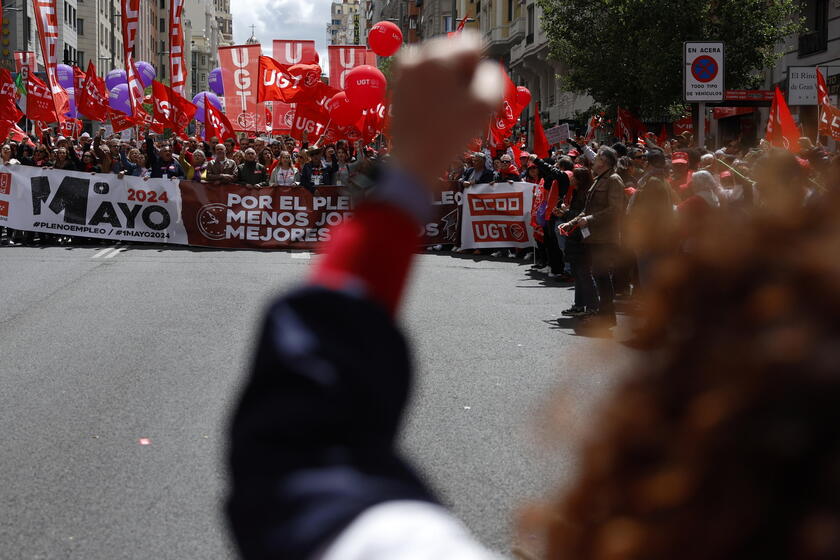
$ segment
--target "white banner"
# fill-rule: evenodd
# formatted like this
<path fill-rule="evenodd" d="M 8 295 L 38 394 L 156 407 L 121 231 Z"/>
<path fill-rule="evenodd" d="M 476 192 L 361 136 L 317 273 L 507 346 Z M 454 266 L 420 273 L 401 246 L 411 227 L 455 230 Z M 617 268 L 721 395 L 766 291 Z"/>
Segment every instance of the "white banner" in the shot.
<path fill-rule="evenodd" d="M 461 238 L 461 249 L 503 248 L 526 248 L 534 245 L 532 228 L 530 224 L 534 185 L 530 183 L 501 183 L 476 185 L 466 188 L 463 194 L 463 204 Z"/>
<path fill-rule="evenodd" d="M 143 180 L 139 178 L 127 176 L 121 179 L 116 175 L 47 170 L 36 167 L 14 165 L 0 167 L 0 225 L 16 229 L 64 235 L 120 240 L 146 241 L 162 243 L 187 244 L 187 233 L 181 221 L 181 198 L 178 180 L 160 179 Z"/>

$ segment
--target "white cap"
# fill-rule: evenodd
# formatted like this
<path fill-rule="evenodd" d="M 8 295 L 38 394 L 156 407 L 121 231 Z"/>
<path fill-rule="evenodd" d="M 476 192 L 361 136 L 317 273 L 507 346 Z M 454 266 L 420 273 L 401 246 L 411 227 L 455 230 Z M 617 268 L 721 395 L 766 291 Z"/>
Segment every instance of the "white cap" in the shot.
<path fill-rule="evenodd" d="M 91 137 L 89 133 L 85 132 L 81 134 L 80 138 L 89 138 Z"/>

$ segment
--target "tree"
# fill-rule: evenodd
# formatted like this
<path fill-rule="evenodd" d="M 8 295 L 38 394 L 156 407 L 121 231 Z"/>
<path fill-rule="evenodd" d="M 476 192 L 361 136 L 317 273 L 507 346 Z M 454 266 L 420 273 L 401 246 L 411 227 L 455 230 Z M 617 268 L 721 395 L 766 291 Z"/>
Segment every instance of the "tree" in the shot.
<path fill-rule="evenodd" d="M 696 0 L 690 2 L 667 0 L 537 0 L 543 11 L 542 25 L 548 37 L 552 56 L 565 64 L 569 71 L 562 77 L 565 89 L 588 93 L 599 103 L 613 107 L 620 105 L 642 115 L 661 116 L 683 112 L 683 41 L 723 41 L 725 45 L 725 84 L 728 89 L 745 89 L 758 86 L 762 78 L 757 71 L 772 65 L 781 55 L 775 51 L 783 38 L 801 29 L 797 0 Z"/>

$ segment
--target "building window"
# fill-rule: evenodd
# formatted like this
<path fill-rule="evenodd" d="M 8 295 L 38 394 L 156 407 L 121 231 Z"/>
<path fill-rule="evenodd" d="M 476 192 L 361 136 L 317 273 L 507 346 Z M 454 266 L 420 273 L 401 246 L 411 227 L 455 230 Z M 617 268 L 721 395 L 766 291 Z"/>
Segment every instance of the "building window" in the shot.
<path fill-rule="evenodd" d="M 81 68 L 85 68 L 85 53 L 82 51 L 77 51 L 77 56 L 78 66 Z"/>
<path fill-rule="evenodd" d="M 828 20 L 828 0 L 803 0 L 802 5 L 802 15 L 804 19 L 805 30 L 799 36 L 799 57 L 807 56 L 827 50 Z"/>
<path fill-rule="evenodd" d="M 166 26 L 166 22 L 165 18 L 160 18 L 159 21 L 159 31 L 163 33 L 167 32 Z"/>
<path fill-rule="evenodd" d="M 84 20 L 80 18 L 81 19 L 77 19 L 77 31 L 79 35 L 84 35 Z"/>
<path fill-rule="evenodd" d="M 535 12 L 534 5 L 530 5 L 527 9 L 527 25 L 528 33 L 526 37 L 526 44 L 531 44 L 534 42 L 535 20 Z"/>
<path fill-rule="evenodd" d="M 507 17 L 508 21 L 512 21 L 513 19 L 514 7 L 514 1 L 512 0 L 507 0 Z"/>

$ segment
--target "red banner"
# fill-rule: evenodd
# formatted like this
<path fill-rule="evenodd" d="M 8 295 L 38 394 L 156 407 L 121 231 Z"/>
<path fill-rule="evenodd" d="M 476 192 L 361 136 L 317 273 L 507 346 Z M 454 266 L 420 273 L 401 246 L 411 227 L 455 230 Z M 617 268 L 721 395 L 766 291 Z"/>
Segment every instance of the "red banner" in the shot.
<path fill-rule="evenodd" d="M 236 131 L 253 132 L 264 129 L 264 107 L 257 100 L 259 81 L 259 58 L 261 54 L 261 48 L 260 44 L 223 47 L 218 48 L 219 62 L 222 70 L 225 98 L 225 113 Z"/>
<path fill-rule="evenodd" d="M 171 0 L 170 6 L 169 23 L 170 78 L 172 91 L 173 90 L 183 97 L 185 90 L 187 71 L 187 66 L 184 49 L 183 14 L 184 0 Z"/>
<path fill-rule="evenodd" d="M 55 119 L 49 122 L 54 122 L 63 116 L 69 109 L 69 103 L 67 94 L 58 82 L 57 75 L 59 33 L 56 6 L 56 0 L 33 0 L 36 23 L 43 58 L 47 76 L 47 81 L 54 106 Z"/>
<path fill-rule="evenodd" d="M 315 248 L 318 243 L 330 240 L 330 230 L 344 222 L 352 212 L 352 198 L 343 188 L 331 186 L 320 187 L 311 193 L 306 189 L 291 187 L 273 187 L 257 189 L 240 185 L 215 185 L 181 181 L 180 188 L 182 202 L 181 215 L 190 245 L 225 248 Z"/>
<path fill-rule="evenodd" d="M 315 46 L 315 41 L 309 40 L 273 40 L 273 59 L 282 64 L 290 65 L 301 64 L 307 65 L 312 64 L 319 64 L 319 58 Z"/>
<path fill-rule="evenodd" d="M 287 135 L 291 130 L 294 118 L 295 108 L 293 105 L 277 101 L 272 103 L 272 133 L 276 135 Z"/>
<path fill-rule="evenodd" d="M 367 64 L 367 49 L 363 46 L 328 46 L 329 57 L 330 79 L 330 86 L 343 90 L 345 86 L 346 75 L 354 68 L 358 66 Z"/>
<path fill-rule="evenodd" d="M 90 119 L 103 122 L 108 119 L 109 107 L 108 93 L 104 80 L 97 75 L 95 65 L 90 61 L 86 75 L 86 79 L 81 89 L 77 91 L 77 108 L 79 112 Z"/>
<path fill-rule="evenodd" d="M 28 78 L 29 72 L 35 72 L 37 69 L 37 57 L 35 52 L 27 51 L 16 51 L 14 54 L 16 70 L 17 73 L 23 73 L 23 77 L 24 83 Z"/>
<path fill-rule="evenodd" d="M 120 0 L 124 56 L 127 65 L 129 54 L 134 55 L 134 49 L 139 28 L 139 14 L 140 0 Z"/>

